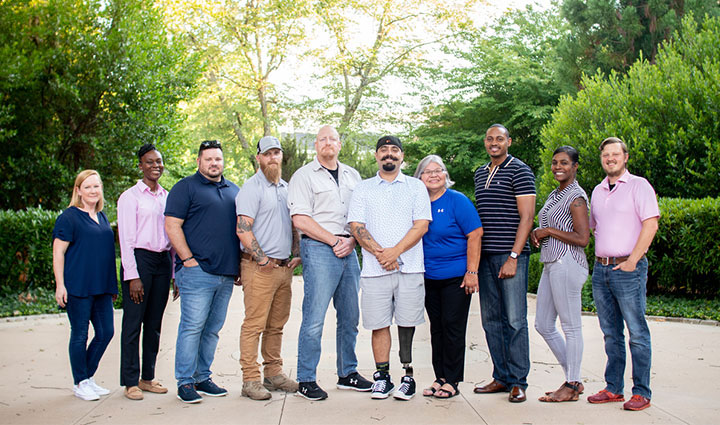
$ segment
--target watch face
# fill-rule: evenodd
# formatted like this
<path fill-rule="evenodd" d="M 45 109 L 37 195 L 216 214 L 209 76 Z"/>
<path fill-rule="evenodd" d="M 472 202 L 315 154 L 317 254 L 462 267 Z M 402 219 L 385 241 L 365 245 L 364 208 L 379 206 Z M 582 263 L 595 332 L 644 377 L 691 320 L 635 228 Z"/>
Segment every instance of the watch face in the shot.
<path fill-rule="evenodd" d="M 517 253 L 513 252 L 511 252 L 510 255 L 511 258 L 516 259 L 517 259 L 518 255 Z"/>

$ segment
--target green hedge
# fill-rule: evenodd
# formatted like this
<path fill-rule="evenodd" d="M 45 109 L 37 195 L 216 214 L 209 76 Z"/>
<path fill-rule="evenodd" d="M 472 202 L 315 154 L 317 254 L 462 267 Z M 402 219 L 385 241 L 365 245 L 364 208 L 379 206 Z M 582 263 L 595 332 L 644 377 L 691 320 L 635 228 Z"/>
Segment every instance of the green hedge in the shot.
<path fill-rule="evenodd" d="M 3 289 L 11 291 L 25 291 L 38 288 L 45 288 L 54 290 L 54 279 L 52 271 L 52 231 L 59 212 L 33 209 L 18 211 L 0 211 L 0 281 Z"/>
<path fill-rule="evenodd" d="M 660 215 L 659 228 L 647 255 L 649 261 L 648 294 L 676 294 L 684 296 L 712 298 L 720 294 L 720 217 L 720 198 L 689 199 L 659 198 Z M 539 254 L 532 254 L 530 258 L 529 271 L 529 292 L 536 292 L 543 266 L 539 261 Z M 592 237 L 586 250 L 591 270 L 594 263 L 594 240 Z"/>

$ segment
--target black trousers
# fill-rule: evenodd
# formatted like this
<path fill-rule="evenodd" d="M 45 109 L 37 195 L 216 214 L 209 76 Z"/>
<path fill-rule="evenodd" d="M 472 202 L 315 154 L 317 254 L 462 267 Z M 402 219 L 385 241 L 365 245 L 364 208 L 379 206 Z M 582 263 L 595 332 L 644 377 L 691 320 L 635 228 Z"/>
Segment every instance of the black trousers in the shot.
<path fill-rule="evenodd" d="M 149 381 L 154 379 L 157 354 L 159 349 L 159 344 L 163 314 L 168 301 L 172 268 L 171 256 L 169 251 L 159 253 L 142 249 L 135 249 L 135 258 L 140 279 L 143 285 L 144 294 L 142 303 L 137 304 L 131 299 L 129 289 L 129 281 L 122 280 L 123 308 L 121 343 L 121 386 L 137 386 L 140 376 L 139 343 L 141 328 L 143 333 L 142 344 L 142 379 Z"/>
<path fill-rule="evenodd" d="M 432 357 L 432 363 L 436 379 L 444 378 L 447 382 L 456 383 L 464 380 L 465 345 L 468 316 L 471 298 L 460 285 L 463 281 L 463 276 L 440 280 L 425 279 L 425 306 L 430 322 Z"/>

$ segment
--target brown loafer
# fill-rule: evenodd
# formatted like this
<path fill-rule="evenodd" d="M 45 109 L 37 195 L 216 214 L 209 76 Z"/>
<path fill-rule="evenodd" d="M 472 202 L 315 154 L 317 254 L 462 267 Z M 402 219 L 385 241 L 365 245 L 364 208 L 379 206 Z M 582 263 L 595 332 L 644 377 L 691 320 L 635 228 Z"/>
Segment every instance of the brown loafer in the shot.
<path fill-rule="evenodd" d="M 159 382 L 155 381 L 148 381 L 140 380 L 138 383 L 138 387 L 143 391 L 151 392 L 152 393 L 163 394 L 168 392 L 168 389 L 163 386 Z"/>
<path fill-rule="evenodd" d="M 142 400 L 144 398 L 142 390 L 137 386 L 133 386 L 131 387 L 126 387 L 124 391 L 124 393 L 125 397 L 131 400 L 137 401 Z"/>
<path fill-rule="evenodd" d="M 509 398 L 508 396 L 509 401 L 514 403 L 518 403 L 526 401 L 526 395 L 525 390 L 518 386 L 513 386 L 510 391 Z"/>
<path fill-rule="evenodd" d="M 507 386 L 495 380 L 492 381 L 492 382 L 484 386 L 476 385 L 474 389 L 474 393 L 483 394 L 503 392 L 508 392 L 509 390 Z"/>

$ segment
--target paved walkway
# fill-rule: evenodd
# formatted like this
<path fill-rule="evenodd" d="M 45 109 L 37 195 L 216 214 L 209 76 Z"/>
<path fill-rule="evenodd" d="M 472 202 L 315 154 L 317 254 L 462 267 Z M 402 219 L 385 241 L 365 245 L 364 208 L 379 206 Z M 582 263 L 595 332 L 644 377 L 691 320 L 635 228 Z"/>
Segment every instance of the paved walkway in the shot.
<path fill-rule="evenodd" d="M 720 327 L 657 321 L 650 321 L 653 342 L 652 407 L 640 412 L 623 412 L 620 402 L 594 406 L 586 402 L 585 397 L 603 388 L 602 376 L 605 362 L 601 334 L 595 317 L 583 316 L 585 348 L 582 373 L 587 393 L 576 403 L 547 404 L 536 401 L 543 391 L 554 389 L 564 381 L 562 371 L 542 339 L 533 328 L 535 301 L 529 298 L 530 348 L 532 365 L 529 377 L 528 401 L 520 404 L 507 403 L 506 394 L 478 395 L 472 393 L 473 384 L 490 379 L 492 369 L 481 325 L 477 297 L 473 301 L 469 320 L 466 363 L 466 382 L 460 384 L 461 395 L 446 401 L 418 396 L 407 402 L 395 400 L 371 400 L 368 394 L 336 389 L 334 309 L 329 309 L 323 340 L 323 354 L 319 368 L 319 384 L 329 392 L 329 400 L 311 402 L 296 396 L 274 393 L 272 399 L 264 402 L 254 401 L 240 396 L 242 383 L 238 357 L 238 337 L 243 314 L 242 291 L 235 290 L 214 363 L 214 380 L 229 390 L 229 396 L 221 398 L 207 398 L 199 405 L 185 405 L 175 398 L 173 373 L 174 345 L 179 314 L 179 302 L 170 303 L 166 313 L 157 368 L 158 378 L 172 390 L 166 395 L 146 394 L 145 401 L 135 402 L 125 399 L 119 383 L 119 335 L 121 312 L 115 315 L 116 334 L 100 366 L 95 379 L 113 392 L 96 403 L 83 401 L 72 395 L 72 381 L 67 351 L 69 324 L 63 316 L 0 323 L 0 394 L 0 423 L 35 424 L 284 424 L 671 424 L 703 424 L 720 423 L 720 405 L 716 398 L 720 391 Z M 295 377 L 297 338 L 301 316 L 302 280 L 296 277 L 292 312 L 286 331 L 283 349 L 287 373 Z M 426 324 L 417 329 L 414 347 L 415 376 L 421 389 L 433 380 L 430 359 L 429 328 Z M 370 331 L 360 330 L 357 346 L 360 372 L 370 378 L 374 365 L 370 348 Z M 395 339 L 390 371 L 397 383 L 401 373 Z M 628 369 L 626 383 L 628 397 L 631 383 Z"/>

